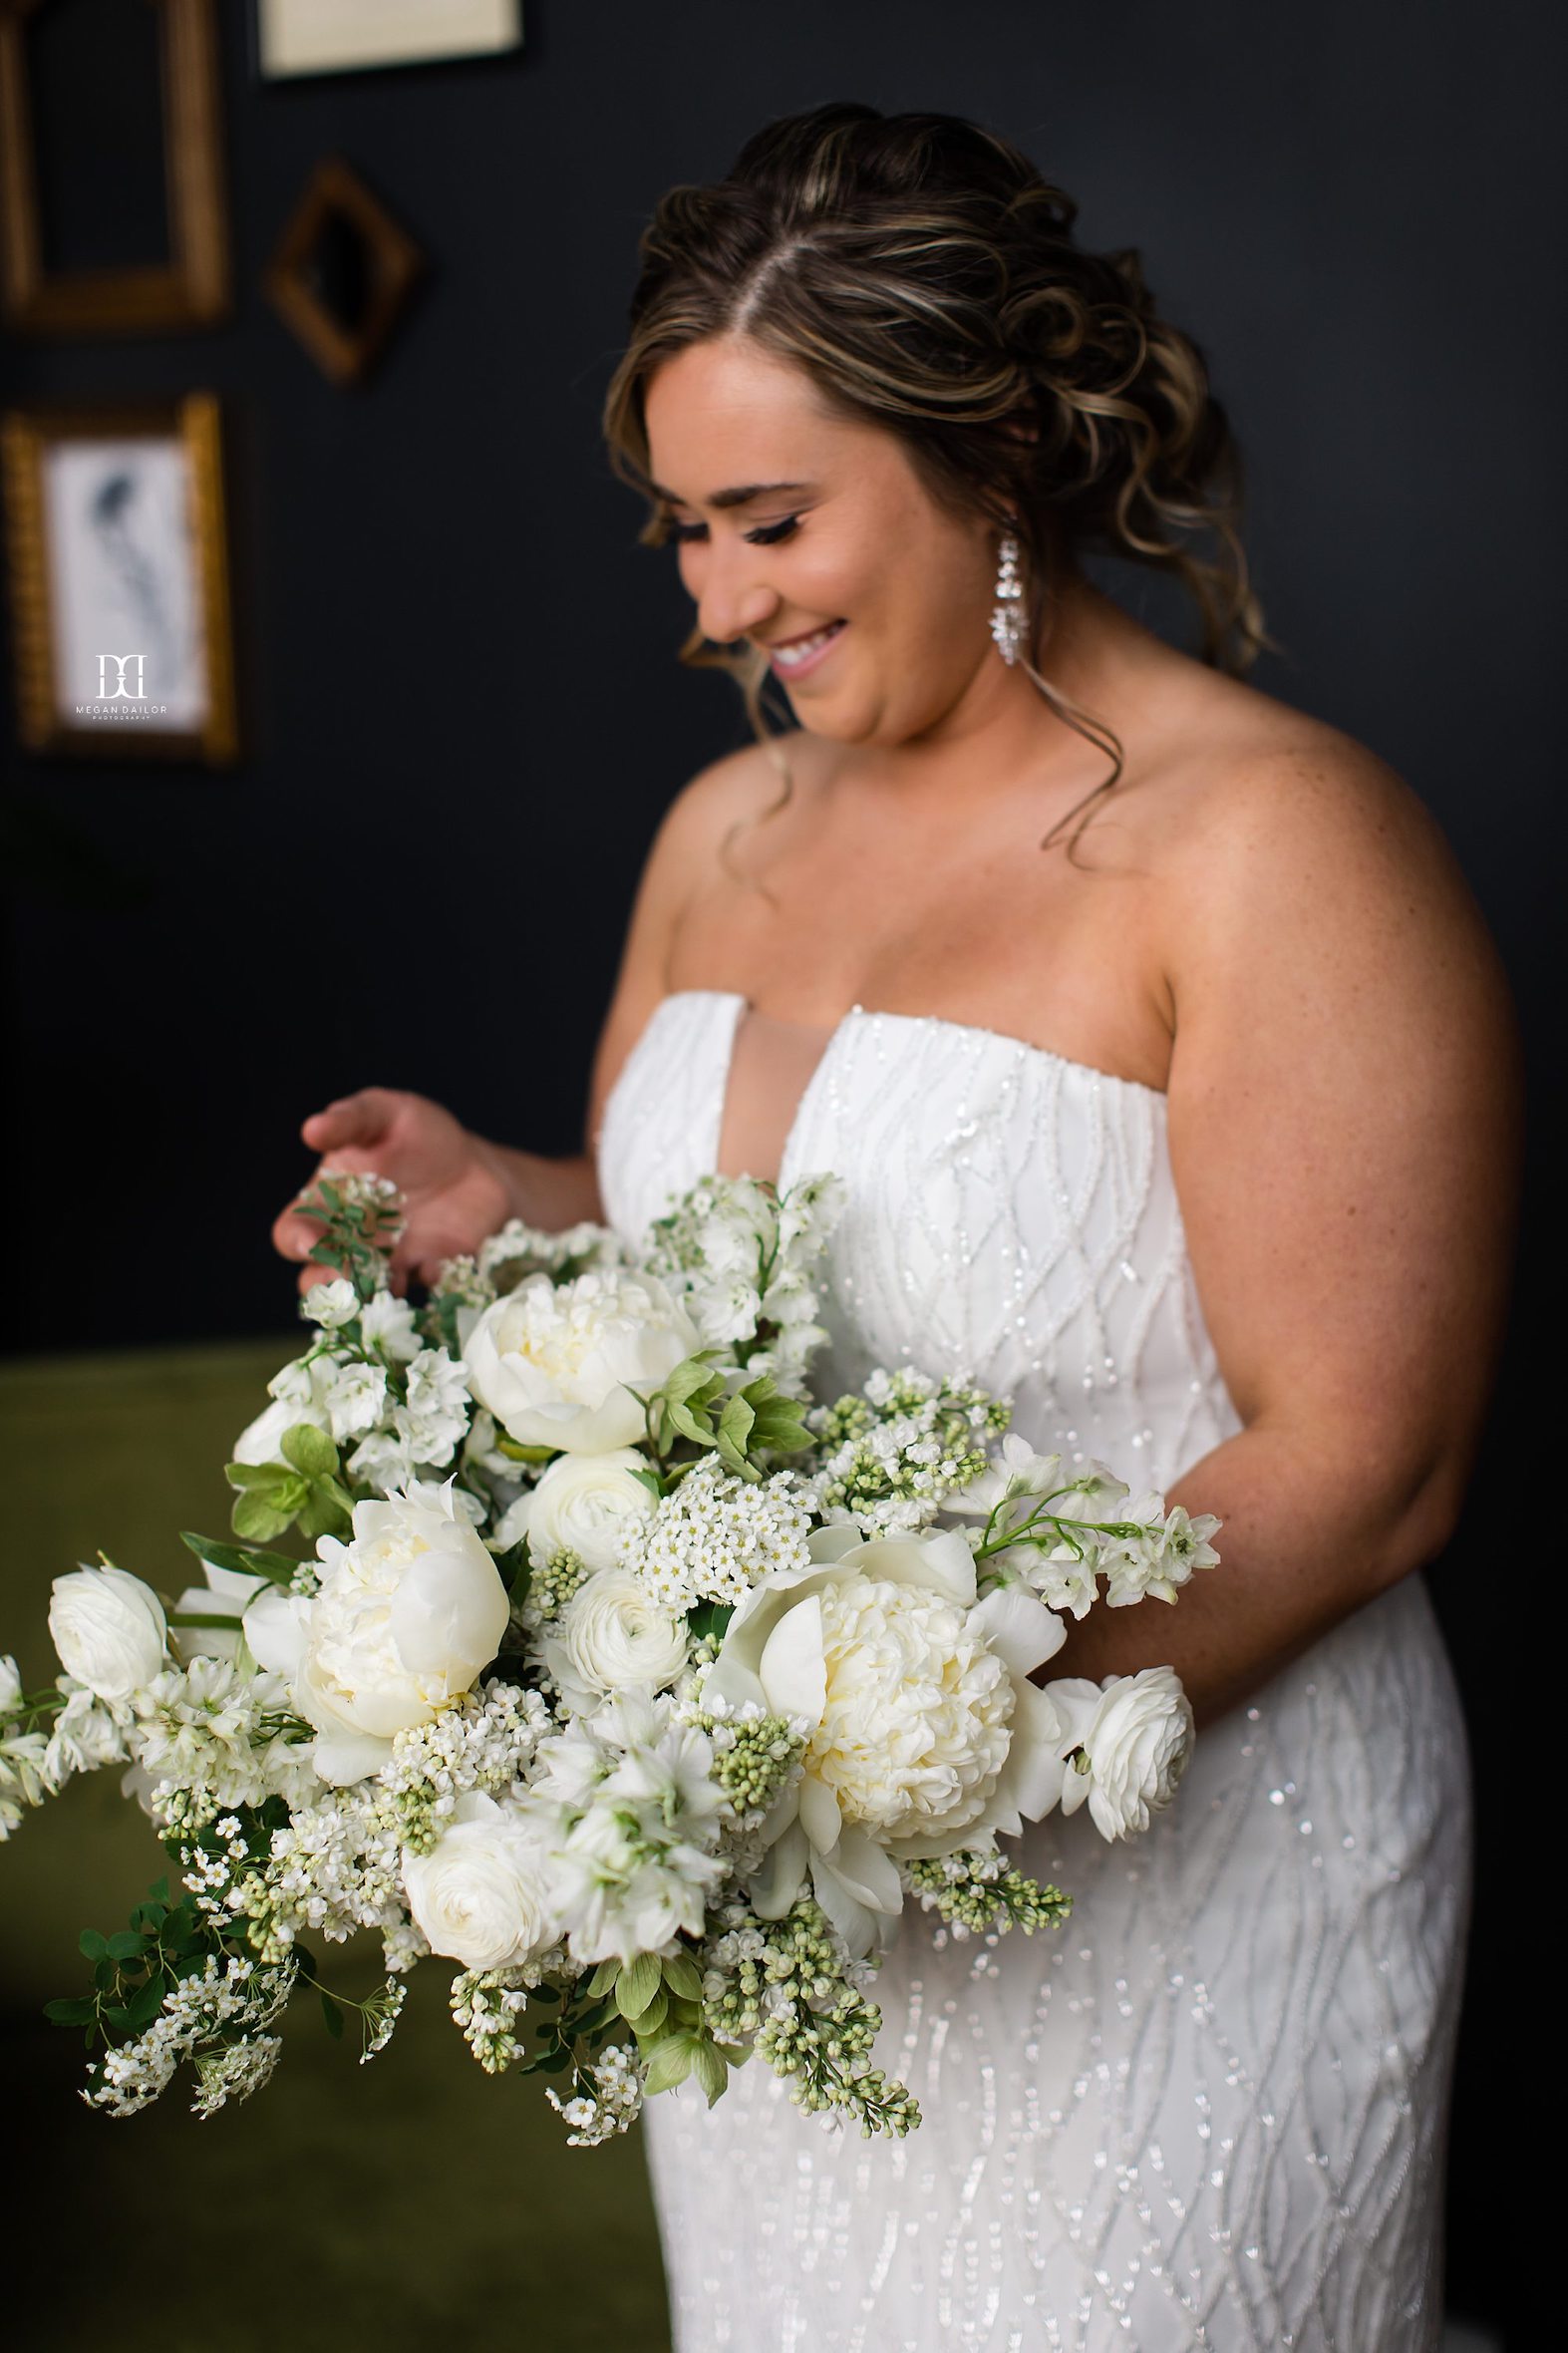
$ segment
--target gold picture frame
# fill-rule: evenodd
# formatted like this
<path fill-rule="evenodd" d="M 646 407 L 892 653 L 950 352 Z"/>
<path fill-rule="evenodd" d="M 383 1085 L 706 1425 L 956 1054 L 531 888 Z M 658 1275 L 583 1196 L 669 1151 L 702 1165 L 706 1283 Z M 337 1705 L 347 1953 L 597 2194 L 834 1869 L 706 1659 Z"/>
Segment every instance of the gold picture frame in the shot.
<path fill-rule="evenodd" d="M 217 47 L 211 0 L 151 0 L 158 15 L 169 260 L 124 267 L 49 270 L 46 265 L 27 54 L 27 21 L 50 0 L 0 0 L 0 304 L 13 331 L 40 336 L 109 336 L 187 331 L 228 317 L 232 303 L 228 220 L 221 162 L 221 119 Z"/>
<path fill-rule="evenodd" d="M 263 273 L 263 289 L 273 306 L 330 380 L 339 386 L 362 380 L 378 357 L 428 267 L 423 250 L 340 156 L 330 156 L 319 162 Z M 352 300 L 343 303 L 348 289 L 344 279 L 352 279 Z M 333 264 L 333 240 L 338 244 L 338 267 Z"/>
<path fill-rule="evenodd" d="M 0 488 L 3 492 L 19 736 L 24 749 L 38 753 L 229 763 L 239 757 L 219 399 L 202 390 L 167 400 L 128 404 L 28 404 L 0 414 Z"/>

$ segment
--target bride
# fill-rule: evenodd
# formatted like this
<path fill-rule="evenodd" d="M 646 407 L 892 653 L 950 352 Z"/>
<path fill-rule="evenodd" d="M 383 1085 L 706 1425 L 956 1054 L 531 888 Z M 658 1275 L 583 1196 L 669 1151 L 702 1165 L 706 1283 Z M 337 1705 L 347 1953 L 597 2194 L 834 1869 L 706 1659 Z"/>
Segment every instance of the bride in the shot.
<path fill-rule="evenodd" d="M 1074 1888 L 1075 1913 L 1055 1938 L 960 1941 L 913 1919 L 881 1972 L 878 2062 L 910 2084 L 926 2121 L 906 2143 L 834 2135 L 754 2065 L 710 2115 L 694 2085 L 649 2103 L 645 2131 L 680 2353 L 1045 2347 L 1413 2353 L 1438 2338 L 1445 2117 L 1469 1895 L 1469 1786 L 1462 1716 L 1419 1571 L 1452 1531 L 1494 1367 L 1507 1277 L 1517 1142 L 1514 1033 L 1494 950 L 1448 848 L 1412 791 L 1368 748 L 1242 682 L 1266 635 L 1236 534 L 1238 459 L 1196 345 L 1157 313 L 1133 256 L 1081 249 L 1071 201 L 1004 140 L 954 117 L 833 104 L 763 129 L 720 184 L 671 189 L 644 238 L 629 344 L 607 397 L 606 435 L 697 607 L 684 659 L 730 666 L 762 740 L 698 774 L 666 815 L 643 875 L 593 1074 L 588 1153 L 559 1162 L 477 1138 L 427 1098 L 372 1086 L 310 1117 L 302 1135 L 326 1165 L 383 1171 L 409 1195 L 400 1281 L 517 1214 L 549 1227 L 592 1215 L 635 1232 L 701 1171 L 843 1175 L 851 1204 L 829 1250 L 830 1379 L 902 1358 L 958 1364 L 1017 1401 L 1015 1426 L 1040 1449 L 1109 1462 L 1222 1521 L 1221 1560 L 1167 1610 L 1095 1611 L 1051 1668 L 1059 1676 L 1176 1665 L 1202 1730 L 1179 1800 L 1143 1842 L 1106 1849 L 1084 1814 L 1031 1826 L 1019 1866 Z M 1175 572 L 1198 602 L 1202 658 L 1172 650 L 1085 577 L 1090 549 Z M 797 724 L 767 739 L 759 696 L 771 673 Z M 285 1209 L 277 1246 L 302 1258 L 316 1229 Z M 1219 546 L 1207 565 L 1184 542 L 1205 525 Z"/>

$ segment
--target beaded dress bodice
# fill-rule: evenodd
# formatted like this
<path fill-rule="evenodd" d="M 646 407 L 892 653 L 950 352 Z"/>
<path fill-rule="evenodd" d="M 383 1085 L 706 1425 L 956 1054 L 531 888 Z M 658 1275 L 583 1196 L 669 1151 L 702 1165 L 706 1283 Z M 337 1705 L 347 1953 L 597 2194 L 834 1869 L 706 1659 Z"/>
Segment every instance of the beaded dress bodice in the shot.
<path fill-rule="evenodd" d="M 1107 1848 L 1082 1813 L 1033 1825 L 1012 1849 L 1019 1866 L 1071 1889 L 1076 1910 L 1055 1935 L 962 1940 L 910 1905 L 876 1986 L 885 2019 L 874 2057 L 916 2093 L 925 2121 L 905 2142 L 861 2141 L 798 2113 L 760 2062 L 741 2069 L 711 2114 L 691 2083 L 643 2112 L 679 2353 L 880 2353 L 1044 2347 L 1410 2353 L 1437 2342 L 1441 2160 L 1468 1891 L 1468 1761 L 1453 1680 L 1420 1578 L 1374 1598 L 1203 1735 L 1175 1804 L 1143 1841 Z M 788 1128 L 779 1181 L 832 1169 L 849 1193 L 824 1266 L 825 1383 L 850 1388 L 878 1363 L 963 1372 L 1015 1401 L 1014 1427 L 1041 1450 L 1105 1460 L 1127 1480 L 1165 1489 L 1240 1426 L 1200 1311 L 1155 1091 L 983 1028 L 855 1007 L 834 1028 Z M 716 1166 L 731 1052 L 746 1000 L 727 990 L 683 990 L 659 1004 L 611 1091 L 598 1148 L 601 1190 L 612 1223 L 635 1238 L 676 1192 Z"/>

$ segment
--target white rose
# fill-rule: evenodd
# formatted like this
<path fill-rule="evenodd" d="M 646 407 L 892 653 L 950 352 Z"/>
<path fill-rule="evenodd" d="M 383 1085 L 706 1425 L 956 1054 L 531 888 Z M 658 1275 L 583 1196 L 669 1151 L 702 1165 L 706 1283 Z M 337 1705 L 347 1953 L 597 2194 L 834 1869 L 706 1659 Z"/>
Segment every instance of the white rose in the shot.
<path fill-rule="evenodd" d="M 536 1829 L 517 1813 L 480 1792 L 461 1796 L 435 1849 L 424 1856 L 403 1849 L 403 1879 L 412 1915 L 436 1954 L 457 1959 L 470 1970 L 492 1970 L 515 1965 L 552 1941 L 559 1931 L 551 1903 L 547 1849 Z"/>
<path fill-rule="evenodd" d="M 629 1446 L 603 1454 L 570 1453 L 560 1456 L 546 1468 L 535 1487 L 520 1502 L 525 1508 L 511 1523 L 516 1535 L 526 1532 L 531 1556 L 545 1561 L 566 1550 L 575 1553 L 593 1571 L 618 1564 L 622 1538 L 630 1526 L 653 1515 L 657 1501 L 637 1473 L 649 1469 L 647 1457 Z"/>
<path fill-rule="evenodd" d="M 362 1501 L 353 1508 L 353 1540 L 319 1537 L 322 1585 L 311 1599 L 272 1590 L 257 1597 L 244 1612 L 244 1635 L 259 1665 L 288 1679 L 294 1706 L 317 1730 L 314 1761 L 322 1778 L 339 1786 L 358 1780 L 389 1759 L 396 1733 L 429 1721 L 470 1687 L 496 1652 L 509 1617 L 507 1594 L 491 1557 L 448 1480 L 444 1485 L 415 1482 L 394 1498 Z"/>
<path fill-rule="evenodd" d="M 574 1707 L 590 1706 L 610 1692 L 636 1686 L 658 1691 L 672 1682 L 687 1664 L 688 1640 L 684 1623 L 652 1602 L 640 1580 L 628 1571 L 609 1567 L 591 1574 L 576 1590 L 561 1613 L 558 1635 L 545 1636 L 542 1645 L 545 1663 Z"/>
<path fill-rule="evenodd" d="M 803 1779 L 784 1794 L 764 1828 L 770 1852 L 751 1894 L 762 1917 L 784 1916 L 809 1869 L 816 1898 L 856 1955 L 882 1939 L 903 1898 L 896 1862 L 990 1845 L 1056 1804 L 1063 1784 L 1060 1716 L 1030 1675 L 1066 1638 L 1061 1620 L 1023 1586 L 1011 1585 L 978 1596 L 973 1554 L 955 1529 L 864 1541 L 848 1526 L 816 1528 L 808 1540 L 811 1565 L 773 1572 L 738 1604 L 703 1695 L 803 1719 L 809 1729 Z"/>
<path fill-rule="evenodd" d="M 531 1275 L 485 1309 L 467 1337 L 465 1351 L 472 1393 L 519 1444 L 595 1455 L 628 1446 L 644 1431 L 644 1410 L 632 1392 L 658 1389 L 674 1367 L 702 1344 L 697 1330 L 680 1302 L 654 1277 L 618 1268 L 593 1269 L 558 1287 L 544 1272 Z"/>
<path fill-rule="evenodd" d="M 149 1684 L 163 1665 L 166 1635 L 164 1612 L 157 1596 L 139 1577 L 114 1567 L 84 1568 L 54 1579 L 48 1619 L 50 1633 L 66 1673 L 104 1700 L 121 1700 Z"/>
<path fill-rule="evenodd" d="M 1070 1679 L 1047 1687 L 1063 1718 L 1067 1755 L 1080 1752 L 1081 1761 L 1068 1768 L 1062 1795 L 1063 1813 L 1072 1814 L 1087 1799 L 1094 1822 L 1107 1842 L 1147 1831 L 1152 1816 L 1170 1803 L 1191 1755 L 1194 1733 L 1192 1710 L 1173 1668 L 1162 1666 L 1097 1683 Z"/>

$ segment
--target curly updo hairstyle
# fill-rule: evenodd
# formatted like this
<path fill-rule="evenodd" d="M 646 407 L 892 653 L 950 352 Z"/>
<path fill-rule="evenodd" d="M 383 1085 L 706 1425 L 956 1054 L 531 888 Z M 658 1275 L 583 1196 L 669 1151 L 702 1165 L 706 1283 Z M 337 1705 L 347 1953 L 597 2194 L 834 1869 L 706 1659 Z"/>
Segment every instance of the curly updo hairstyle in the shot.
<path fill-rule="evenodd" d="M 1069 817 L 1083 813 L 1118 780 L 1123 762 L 1119 740 L 1041 675 L 1057 578 L 1091 547 L 1179 575 L 1199 607 L 1202 661 L 1240 677 L 1270 640 L 1250 585 L 1240 531 L 1242 459 L 1196 342 L 1156 314 L 1135 250 L 1091 253 L 1073 240 L 1078 205 L 1005 139 L 958 116 L 835 103 L 771 123 L 749 140 L 722 181 L 670 188 L 642 236 L 627 347 L 606 394 L 602 423 L 614 471 L 654 502 L 640 543 L 664 545 L 668 517 L 652 487 L 644 411 L 645 391 L 657 367 L 694 343 L 740 335 L 803 370 L 829 409 L 896 435 L 926 492 L 949 511 L 1014 530 L 1031 627 L 1020 662 L 1059 715 L 1112 759 L 1112 772 Z M 688 666 L 725 668 L 740 682 L 753 727 L 789 788 L 788 765 L 765 726 L 760 695 L 770 671 L 764 650 L 713 646 L 695 628 L 678 655 Z M 1217 557 L 1205 561 L 1185 541 L 1206 529 L 1218 539 Z"/>

